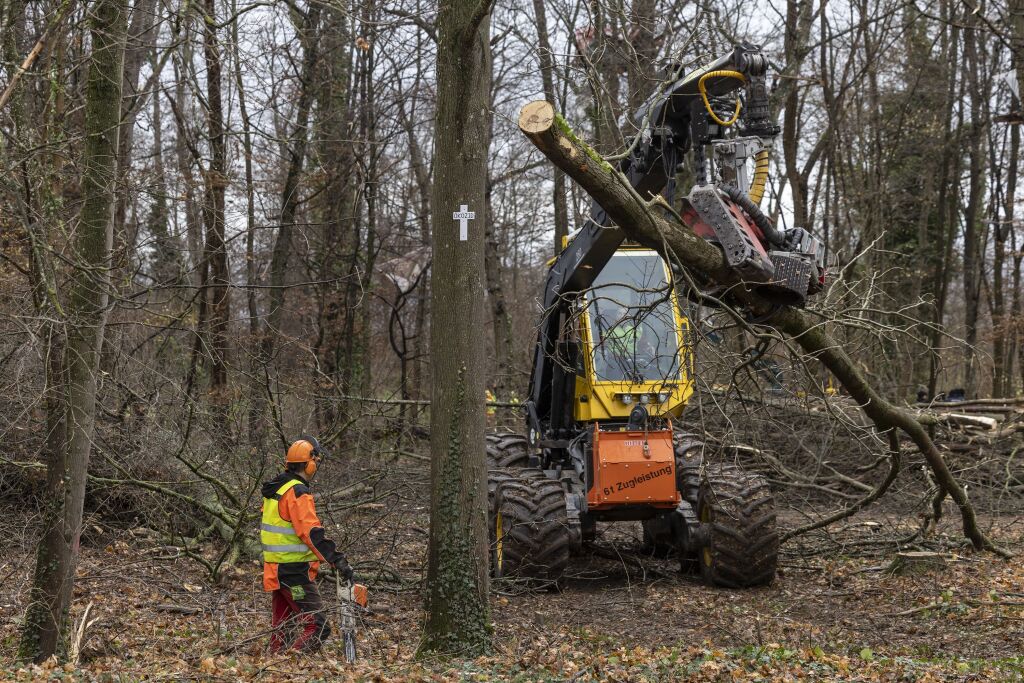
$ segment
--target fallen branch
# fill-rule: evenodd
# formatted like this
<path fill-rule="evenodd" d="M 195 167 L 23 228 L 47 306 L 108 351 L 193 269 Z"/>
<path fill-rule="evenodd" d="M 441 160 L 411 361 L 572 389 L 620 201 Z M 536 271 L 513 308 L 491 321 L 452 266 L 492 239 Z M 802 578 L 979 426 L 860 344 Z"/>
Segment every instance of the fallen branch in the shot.
<path fill-rule="evenodd" d="M 962 401 L 936 402 L 919 402 L 915 404 L 917 407 L 933 409 L 944 408 L 956 408 L 968 406 L 984 406 L 1007 407 L 1013 406 L 1024 408 L 1024 399 L 1014 398 L 989 398 L 987 399 L 974 399 Z"/>
<path fill-rule="evenodd" d="M 922 414 L 917 417 L 918 421 L 927 426 L 943 424 L 948 426 L 969 427 L 975 427 L 991 431 L 997 429 L 999 421 L 993 418 L 981 416 L 974 416 L 952 413 L 942 413 L 938 414 Z"/>
<path fill-rule="evenodd" d="M 157 604 L 154 609 L 162 612 L 187 615 L 193 615 L 202 613 L 204 610 L 200 608 L 174 604 Z"/>
<path fill-rule="evenodd" d="M 908 616 L 923 612 L 929 611 L 941 607 L 943 602 L 939 601 L 933 601 L 928 604 L 894 613 L 890 613 L 885 616 L 895 617 Z"/>
<path fill-rule="evenodd" d="M 964 534 L 976 549 L 987 549 L 1007 558 L 1010 554 L 994 545 L 980 529 L 974 509 L 923 426 L 910 411 L 899 408 L 884 398 L 868 381 L 864 374 L 847 354 L 843 346 L 829 335 L 823 322 L 813 319 L 808 313 L 790 306 L 779 306 L 748 289 L 733 270 L 727 267 L 721 250 L 698 236 L 686 226 L 660 196 L 649 199 L 641 197 L 628 182 L 591 148 L 576 137 L 565 121 L 547 101 L 535 101 L 523 106 L 518 125 L 529 140 L 557 166 L 564 171 L 604 208 L 608 215 L 627 237 L 656 250 L 669 261 L 677 264 L 703 281 L 713 282 L 723 293 L 719 297 L 750 312 L 755 319 L 767 321 L 831 371 L 881 433 L 898 428 L 913 441 L 927 462 L 937 482 L 960 509 Z"/>
<path fill-rule="evenodd" d="M 899 441 L 894 432 L 890 432 L 890 468 L 886 477 L 878 487 L 852 505 L 829 516 L 817 521 L 789 531 L 782 535 L 780 543 L 807 532 L 824 527 L 851 516 L 882 496 L 895 480 L 899 470 L 901 459 Z"/>
<path fill-rule="evenodd" d="M 89 628 L 98 622 L 99 618 L 90 619 L 90 614 L 94 603 L 90 601 L 87 605 L 74 630 L 74 635 L 69 646 L 68 661 L 73 665 L 77 665 L 80 658 L 82 645 L 84 642 L 86 634 Z"/>

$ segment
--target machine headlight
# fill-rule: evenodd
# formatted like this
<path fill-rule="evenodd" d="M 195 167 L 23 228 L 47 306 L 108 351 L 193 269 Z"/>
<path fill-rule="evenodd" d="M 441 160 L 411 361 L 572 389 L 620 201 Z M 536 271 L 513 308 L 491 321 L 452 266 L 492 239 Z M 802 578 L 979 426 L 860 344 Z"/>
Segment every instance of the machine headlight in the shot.
<path fill-rule="evenodd" d="M 647 394 L 641 394 L 639 398 L 641 404 L 648 404 L 650 400 L 650 396 Z"/>
<path fill-rule="evenodd" d="M 667 401 L 669 397 L 669 393 L 662 392 L 657 394 L 657 399 L 659 403 L 663 403 Z"/>
<path fill-rule="evenodd" d="M 619 397 L 624 404 L 629 405 L 633 402 L 633 395 L 626 393 L 624 394 L 620 394 Z"/>

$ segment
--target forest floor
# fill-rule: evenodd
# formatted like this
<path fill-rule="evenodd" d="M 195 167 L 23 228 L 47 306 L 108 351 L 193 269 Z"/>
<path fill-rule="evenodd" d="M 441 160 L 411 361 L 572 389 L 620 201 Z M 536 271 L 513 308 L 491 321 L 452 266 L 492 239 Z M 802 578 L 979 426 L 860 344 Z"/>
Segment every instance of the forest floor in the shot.
<path fill-rule="evenodd" d="M 202 567 L 142 534 L 93 526 L 83 545 L 72 616 L 77 620 L 90 602 L 92 623 L 82 640 L 80 665 L 19 666 L 14 659 L 33 558 L 30 546 L 3 548 L 0 557 L 0 680 L 135 680 L 616 681 L 999 681 L 1024 679 L 1024 536 L 1017 518 L 987 519 L 999 541 L 1019 554 L 1009 561 L 949 547 L 946 570 L 896 577 L 885 570 L 894 548 L 879 540 L 880 527 L 868 512 L 817 551 L 807 544 L 786 548 L 778 578 L 770 587 L 750 590 L 714 589 L 678 572 L 676 562 L 637 556 L 639 524 L 609 525 L 592 552 L 573 561 L 571 574 L 559 591 L 533 591 L 514 586 L 496 586 L 492 599 L 495 654 L 471 660 L 415 659 L 422 614 L 418 587 L 425 567 L 427 518 L 424 487 L 410 486 L 407 492 L 348 510 L 341 534 L 361 579 L 371 586 L 371 608 L 361 625 L 359 662 L 347 665 L 336 637 L 319 654 L 275 656 L 266 653 L 270 598 L 261 591 L 260 563 L 250 560 L 229 570 L 218 585 L 211 582 Z M 956 542 L 956 520 L 947 517 L 938 531 Z M 328 607 L 335 607 L 333 582 L 322 587 Z"/>

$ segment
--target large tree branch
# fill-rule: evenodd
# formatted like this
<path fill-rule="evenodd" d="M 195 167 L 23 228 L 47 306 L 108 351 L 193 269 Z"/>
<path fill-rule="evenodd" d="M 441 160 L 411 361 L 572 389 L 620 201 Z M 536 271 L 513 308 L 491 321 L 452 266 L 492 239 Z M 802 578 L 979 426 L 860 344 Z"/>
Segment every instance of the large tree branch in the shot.
<path fill-rule="evenodd" d="M 727 267 L 720 249 L 694 234 L 659 197 L 641 198 L 627 181 L 591 148 L 575 136 L 567 124 L 548 101 L 535 101 L 523 106 L 519 121 L 520 129 L 546 157 L 570 176 L 607 211 L 608 215 L 630 238 L 659 251 L 665 258 L 684 267 L 699 279 L 728 287 L 725 299 L 751 312 L 756 320 L 770 319 L 771 325 L 795 341 L 810 357 L 818 360 L 830 370 L 858 403 L 880 432 L 899 429 L 913 441 L 927 461 L 937 481 L 959 508 L 964 532 L 975 548 L 991 550 L 1005 557 L 1009 553 L 996 547 L 979 528 L 974 509 L 925 429 L 911 413 L 890 403 L 870 384 L 840 344 L 831 338 L 824 326 L 799 309 L 772 303 L 745 286 L 736 274 Z"/>

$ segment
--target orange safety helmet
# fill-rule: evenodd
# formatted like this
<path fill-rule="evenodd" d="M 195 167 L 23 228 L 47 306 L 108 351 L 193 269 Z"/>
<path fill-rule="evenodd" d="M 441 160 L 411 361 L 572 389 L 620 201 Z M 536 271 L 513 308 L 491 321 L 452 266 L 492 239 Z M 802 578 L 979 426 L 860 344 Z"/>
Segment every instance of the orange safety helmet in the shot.
<path fill-rule="evenodd" d="M 316 472 L 318 468 L 318 463 L 322 455 L 322 450 L 318 442 L 314 437 L 309 436 L 305 436 L 298 440 L 292 443 L 287 452 L 286 457 L 286 463 L 307 463 L 303 473 L 307 479 L 312 477 Z"/>

